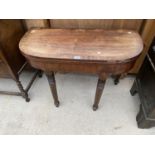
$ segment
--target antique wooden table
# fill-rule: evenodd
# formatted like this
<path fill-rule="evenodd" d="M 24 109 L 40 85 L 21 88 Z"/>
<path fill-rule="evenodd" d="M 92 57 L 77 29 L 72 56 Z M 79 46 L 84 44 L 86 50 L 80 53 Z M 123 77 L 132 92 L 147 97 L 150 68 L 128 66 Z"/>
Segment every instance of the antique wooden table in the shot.
<path fill-rule="evenodd" d="M 98 107 L 99 101 L 103 91 L 106 79 L 110 75 L 115 75 L 120 76 L 120 74 L 128 72 L 134 64 L 137 58 L 140 54 L 143 48 L 142 40 L 138 33 L 130 30 L 114 30 L 92 29 L 43 29 L 34 29 L 27 32 L 21 40 L 19 46 L 22 53 L 33 67 L 44 71 L 47 76 L 54 100 L 54 104 L 58 107 L 59 106 L 59 102 L 56 87 L 54 72 L 60 71 L 65 72 L 88 73 L 97 74 L 99 78 L 97 85 L 95 99 L 93 106 L 93 110 L 96 110 Z"/>

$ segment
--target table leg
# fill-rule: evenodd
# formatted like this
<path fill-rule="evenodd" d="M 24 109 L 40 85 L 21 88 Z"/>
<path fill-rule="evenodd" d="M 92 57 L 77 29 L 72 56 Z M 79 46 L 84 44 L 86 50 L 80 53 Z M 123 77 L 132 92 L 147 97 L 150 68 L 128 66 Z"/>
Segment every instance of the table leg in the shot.
<path fill-rule="evenodd" d="M 18 80 L 20 79 L 16 79 L 16 82 L 19 89 L 23 98 L 25 98 L 26 102 L 29 102 L 30 100 L 28 96 L 28 95 L 27 91 L 25 91 L 20 81 Z"/>
<path fill-rule="evenodd" d="M 57 93 L 56 84 L 54 72 L 50 72 L 52 73 L 46 73 L 46 74 L 50 87 L 53 97 L 55 106 L 58 107 L 59 106 L 59 102 Z"/>
<path fill-rule="evenodd" d="M 42 77 L 43 73 L 41 70 L 39 70 L 38 75 L 40 78 Z"/>
<path fill-rule="evenodd" d="M 120 73 L 119 75 L 115 75 L 114 78 L 114 83 L 116 86 L 119 82 L 121 75 Z"/>
<path fill-rule="evenodd" d="M 136 82 L 135 80 L 132 87 L 130 90 L 130 94 L 133 96 L 137 93 L 137 89 Z"/>
<path fill-rule="evenodd" d="M 96 90 L 95 99 L 93 107 L 93 109 L 95 112 L 98 108 L 98 105 L 103 91 L 106 80 L 101 80 L 99 77 Z"/>

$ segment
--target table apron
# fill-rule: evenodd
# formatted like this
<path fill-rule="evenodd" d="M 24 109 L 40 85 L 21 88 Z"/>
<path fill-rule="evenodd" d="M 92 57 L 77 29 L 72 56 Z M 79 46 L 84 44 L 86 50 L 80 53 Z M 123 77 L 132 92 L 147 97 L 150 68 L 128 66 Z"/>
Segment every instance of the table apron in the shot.
<path fill-rule="evenodd" d="M 114 74 L 119 74 L 128 72 L 133 66 L 135 62 L 135 60 L 130 61 L 126 62 L 119 63 L 117 62 L 110 63 L 94 62 L 93 63 L 87 62 L 82 62 L 64 61 L 57 61 L 51 60 L 49 59 L 45 61 L 46 60 L 39 58 L 40 59 L 35 58 L 37 59 L 28 59 L 28 62 L 35 68 L 43 70 L 44 72 L 48 72 L 52 71 L 57 72 L 65 72 L 82 73 L 86 73 L 99 74 L 104 73 L 111 74 L 116 75 Z"/>

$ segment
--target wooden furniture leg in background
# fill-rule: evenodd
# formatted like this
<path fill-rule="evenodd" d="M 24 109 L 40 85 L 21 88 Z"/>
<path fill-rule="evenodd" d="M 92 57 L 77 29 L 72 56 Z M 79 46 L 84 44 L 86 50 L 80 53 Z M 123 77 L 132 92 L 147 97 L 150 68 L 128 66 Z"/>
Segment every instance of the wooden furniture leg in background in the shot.
<path fill-rule="evenodd" d="M 46 73 L 46 74 L 50 87 L 53 97 L 55 106 L 58 107 L 59 107 L 59 102 L 57 93 L 56 84 L 54 72 L 49 72 L 51 73 Z"/>
<path fill-rule="evenodd" d="M 20 79 L 16 79 L 16 82 L 19 89 L 21 93 L 21 95 L 24 99 L 25 97 L 26 102 L 29 102 L 30 100 L 30 98 L 28 96 L 28 92 L 25 90 L 24 89 L 20 81 L 18 80 Z"/>
<path fill-rule="evenodd" d="M 121 78 L 122 79 L 126 77 L 127 75 L 127 73 L 121 73 L 123 74 L 113 75 L 112 76 L 113 80 L 114 78 L 114 83 L 116 86 L 119 82 Z"/>
<path fill-rule="evenodd" d="M 27 61 L 21 68 L 18 73 L 16 73 L 12 70 L 10 68 L 10 73 L 12 74 L 12 78 L 16 83 L 20 91 L 20 92 L 5 91 L 1 91 L 0 89 L 0 94 L 7 95 L 12 95 L 21 96 L 27 101 L 25 102 L 29 102 L 30 100 L 30 98 L 28 96 L 28 92 L 37 76 L 42 77 L 42 71 L 40 70 L 36 70 L 36 71 L 33 76 L 32 78 L 25 89 L 24 89 L 22 84 L 19 79 L 20 77 L 20 75 L 23 71 L 27 64 Z"/>
<path fill-rule="evenodd" d="M 40 69 L 38 72 L 38 77 L 40 77 L 41 78 L 43 74 L 43 73 Z"/>
<path fill-rule="evenodd" d="M 132 87 L 130 90 L 130 94 L 133 96 L 137 93 L 137 89 L 136 82 L 135 80 Z"/>
<path fill-rule="evenodd" d="M 99 102 L 102 95 L 103 90 L 105 85 L 106 80 L 104 77 L 104 79 L 99 77 L 96 90 L 95 98 L 93 106 L 93 110 L 96 111 L 98 108 Z"/>
<path fill-rule="evenodd" d="M 118 84 L 121 77 L 121 74 L 114 76 L 114 84 L 117 85 Z"/>

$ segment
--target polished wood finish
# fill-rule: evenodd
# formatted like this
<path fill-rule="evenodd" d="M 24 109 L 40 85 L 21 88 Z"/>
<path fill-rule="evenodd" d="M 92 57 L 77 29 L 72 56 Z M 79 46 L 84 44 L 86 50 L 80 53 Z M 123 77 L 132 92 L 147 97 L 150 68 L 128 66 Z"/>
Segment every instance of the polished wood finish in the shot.
<path fill-rule="evenodd" d="M 47 74 L 55 102 L 55 103 L 59 102 L 57 96 L 54 75 L 53 72 L 58 72 L 56 71 L 65 72 L 87 73 L 98 74 L 99 78 L 93 110 L 96 110 L 103 90 L 106 78 L 110 75 L 119 75 L 127 72 L 131 69 L 139 55 L 141 51 L 143 46 L 142 41 L 140 37 L 136 32 L 125 30 L 112 31 L 98 30 L 80 30 L 44 29 L 36 30 L 32 30 L 25 34 L 25 35 L 21 40 L 19 46 L 22 53 L 33 67 L 43 70 Z M 125 52 L 126 50 L 131 52 L 129 55 Z M 100 52 L 99 57 L 97 52 Z M 107 49 L 109 52 L 108 54 Z"/>
<path fill-rule="evenodd" d="M 73 29 L 68 29 L 70 30 L 64 29 L 39 29 L 37 30 L 32 30 L 26 33 L 22 40 L 20 42 L 20 48 L 23 53 L 27 55 L 38 57 L 46 58 L 63 59 L 67 59 L 71 60 L 74 59 L 87 60 L 110 61 L 119 61 L 129 59 L 139 55 L 142 50 L 143 46 L 142 41 L 140 37 L 137 32 L 126 30 L 114 30 L 116 31 L 108 30 L 110 31 L 95 29 L 91 30 L 79 29 L 81 30 Z"/>
<path fill-rule="evenodd" d="M 101 96 L 102 95 L 106 80 L 106 77 L 101 79 L 99 77 L 96 90 L 95 98 L 94 102 L 93 109 L 95 112 L 98 108 L 98 106 Z"/>
<path fill-rule="evenodd" d="M 50 73 L 46 73 L 46 74 L 50 87 L 53 97 L 55 106 L 58 107 L 59 106 L 59 102 L 57 93 L 56 84 L 54 72 L 48 72 Z"/>
<path fill-rule="evenodd" d="M 154 35 L 155 29 L 155 20 L 153 19 L 52 19 L 48 20 L 44 19 L 27 19 L 25 20 L 24 20 L 26 24 L 25 24 L 26 29 L 29 29 L 35 27 L 50 27 L 55 29 L 60 28 L 74 28 L 95 29 L 99 28 L 100 29 L 128 29 L 137 31 L 142 37 L 144 41 L 145 45 L 144 49 L 141 55 L 137 60 L 135 64 L 131 70 L 128 72 L 133 74 L 137 73 L 143 61 L 151 43 Z"/>
<path fill-rule="evenodd" d="M 30 30 L 28 29 L 39 28 L 48 28 L 50 25 L 48 20 L 46 19 L 23 19 L 22 21 L 25 31 Z M 26 69 L 29 70 L 33 70 L 33 68 L 29 65 L 28 64 Z"/>

